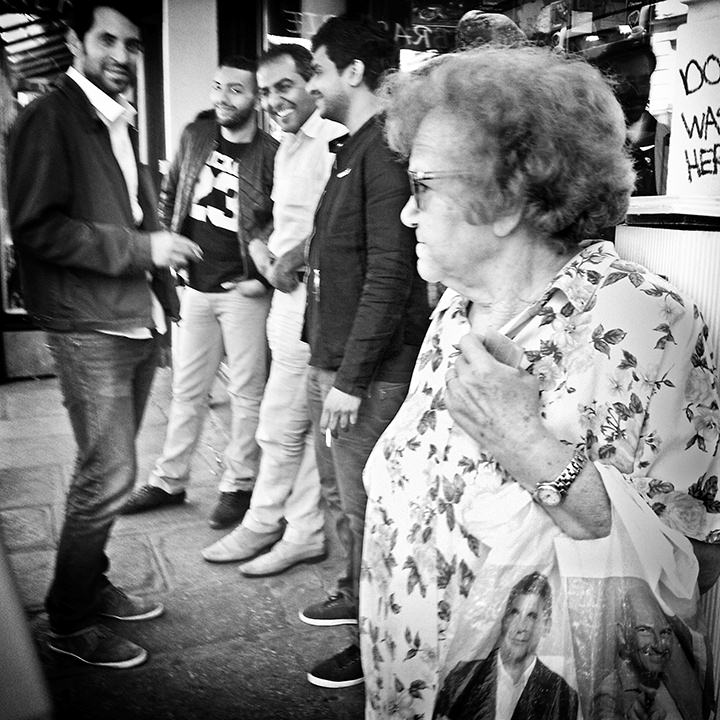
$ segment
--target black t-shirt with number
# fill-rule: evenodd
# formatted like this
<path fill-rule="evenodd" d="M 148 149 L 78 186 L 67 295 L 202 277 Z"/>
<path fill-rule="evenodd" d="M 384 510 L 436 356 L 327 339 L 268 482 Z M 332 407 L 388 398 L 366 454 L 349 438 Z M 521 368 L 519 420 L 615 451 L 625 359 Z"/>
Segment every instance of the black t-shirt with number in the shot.
<path fill-rule="evenodd" d="M 184 233 L 200 246 L 203 252 L 203 261 L 188 265 L 189 286 L 201 292 L 223 292 L 222 283 L 235 280 L 242 275 L 244 270 L 239 249 L 237 231 L 240 213 L 238 201 L 238 166 L 249 147 L 249 143 L 232 143 L 220 137 L 218 145 L 208 158 L 196 181 L 190 211 L 185 223 Z"/>

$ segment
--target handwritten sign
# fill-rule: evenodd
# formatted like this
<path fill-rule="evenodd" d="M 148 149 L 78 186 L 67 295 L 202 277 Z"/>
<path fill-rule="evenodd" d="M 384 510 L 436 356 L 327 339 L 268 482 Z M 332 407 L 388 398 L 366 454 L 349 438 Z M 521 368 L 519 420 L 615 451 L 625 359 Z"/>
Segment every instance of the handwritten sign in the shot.
<path fill-rule="evenodd" d="M 720 12 L 715 2 L 693 3 L 692 11 L 688 13 L 688 22 L 678 29 L 677 52 L 677 72 L 674 83 L 673 103 L 667 188 L 668 195 L 700 197 L 720 197 L 720 45 L 717 40 L 720 35 Z"/>

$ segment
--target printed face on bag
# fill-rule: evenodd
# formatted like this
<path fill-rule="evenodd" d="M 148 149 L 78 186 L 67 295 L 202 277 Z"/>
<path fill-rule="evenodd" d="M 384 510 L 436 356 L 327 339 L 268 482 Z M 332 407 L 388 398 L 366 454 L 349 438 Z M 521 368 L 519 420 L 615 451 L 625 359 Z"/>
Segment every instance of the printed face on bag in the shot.
<path fill-rule="evenodd" d="M 537 646 L 547 630 L 548 625 L 544 612 L 542 599 L 536 594 L 520 594 L 513 599 L 504 616 L 502 623 L 502 638 L 500 648 L 500 654 L 504 664 L 519 663 L 536 653 Z"/>
<path fill-rule="evenodd" d="M 622 629 L 625 646 L 625 653 L 638 672 L 652 676 L 656 676 L 662 673 L 670 660 L 674 644 L 674 634 L 670 625 L 655 601 L 644 593 L 629 593 L 624 600 L 626 604 L 626 617 Z"/>

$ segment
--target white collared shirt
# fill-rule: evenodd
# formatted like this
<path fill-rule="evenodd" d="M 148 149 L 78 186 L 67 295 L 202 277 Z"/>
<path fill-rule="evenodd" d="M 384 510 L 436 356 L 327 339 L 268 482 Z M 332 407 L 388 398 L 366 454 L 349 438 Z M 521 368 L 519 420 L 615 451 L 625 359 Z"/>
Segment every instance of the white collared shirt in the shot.
<path fill-rule="evenodd" d="M 347 132 L 344 126 L 321 117 L 316 110 L 296 133 L 283 133 L 275 160 L 272 197 L 274 204 L 273 215 L 274 229 L 268 241 L 268 249 L 278 257 L 307 239 L 312 230 L 315 211 L 331 172 L 334 156 L 328 149 L 329 142 Z"/>
<path fill-rule="evenodd" d="M 125 98 L 120 95 L 117 101 L 109 96 L 72 66 L 67 69 L 67 76 L 77 84 L 86 96 L 102 121 L 108 128 L 112 150 L 124 177 L 135 225 L 139 226 L 143 220 L 143 212 L 138 200 L 138 191 L 139 185 L 137 164 L 129 132 L 129 125 L 135 125 L 136 111 Z M 152 314 L 156 329 L 160 334 L 164 334 L 167 330 L 164 312 L 155 294 L 151 292 L 152 300 Z M 135 328 L 120 332 L 116 331 L 101 331 L 107 334 L 118 335 L 135 339 L 145 339 L 152 336 L 149 328 Z"/>
<path fill-rule="evenodd" d="M 71 66 L 67 71 L 67 75 L 81 88 L 102 121 L 108 127 L 113 152 L 123 174 L 127 188 L 134 221 L 137 227 L 141 224 L 143 219 L 143 213 L 138 200 L 138 173 L 136 161 L 129 133 L 129 126 L 135 126 L 136 111 L 125 98 L 120 95 L 117 100 L 113 99 Z"/>
<path fill-rule="evenodd" d="M 513 713 L 521 695 L 537 662 L 536 656 L 523 673 L 516 683 L 512 678 L 505 668 L 498 651 L 497 658 L 497 676 L 495 720 L 511 720 Z"/>

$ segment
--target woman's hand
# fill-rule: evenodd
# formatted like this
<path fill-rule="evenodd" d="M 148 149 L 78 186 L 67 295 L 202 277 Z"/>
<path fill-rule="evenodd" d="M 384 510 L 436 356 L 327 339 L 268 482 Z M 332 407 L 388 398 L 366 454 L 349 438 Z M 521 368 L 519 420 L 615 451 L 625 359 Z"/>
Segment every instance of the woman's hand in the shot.
<path fill-rule="evenodd" d="M 574 455 L 574 448 L 556 438 L 545 425 L 540 414 L 539 384 L 537 378 L 517 368 L 522 355 L 517 345 L 494 330 L 486 330 L 482 335 L 470 333 L 461 339 L 459 346 L 460 353 L 453 368 L 448 371 L 446 401 L 452 419 L 505 469 L 522 487 L 532 494 L 539 482 L 551 482 L 560 475 Z M 598 472 L 593 463 L 586 463 L 561 504 L 551 508 L 543 507 L 560 529 L 573 539 L 590 539 L 606 536 L 610 530 L 610 507 L 608 498 Z"/>
<path fill-rule="evenodd" d="M 522 350 L 510 340 L 496 331 L 488 330 L 481 337 L 473 333 L 466 335 L 459 343 L 460 353 L 453 368 L 448 371 L 446 400 L 448 409 L 454 421 L 484 449 L 493 455 L 502 466 L 510 471 L 516 454 L 534 438 L 545 438 L 548 434 L 540 417 L 538 380 L 533 376 L 516 368 L 522 358 Z"/>

